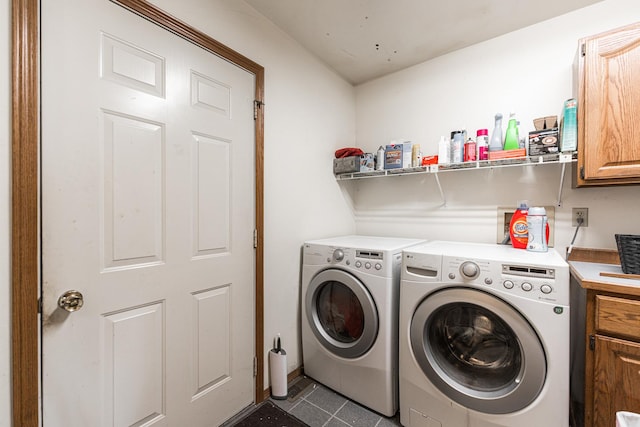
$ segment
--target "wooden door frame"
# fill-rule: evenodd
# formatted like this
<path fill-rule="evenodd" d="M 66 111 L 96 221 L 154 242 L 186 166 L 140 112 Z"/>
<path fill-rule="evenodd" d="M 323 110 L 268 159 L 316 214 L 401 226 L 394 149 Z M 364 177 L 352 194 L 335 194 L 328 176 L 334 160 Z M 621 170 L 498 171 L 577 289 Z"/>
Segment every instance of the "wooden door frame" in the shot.
<path fill-rule="evenodd" d="M 12 20 L 12 64 L 11 123 L 12 129 L 11 182 L 11 352 L 12 426 L 37 427 L 39 423 L 39 390 L 40 372 L 38 299 L 40 291 L 40 220 L 39 165 L 40 123 L 39 30 L 39 0 L 11 0 Z M 255 355 L 257 362 L 254 396 L 256 404 L 264 399 L 263 385 L 264 381 L 264 294 L 263 290 L 264 272 L 264 235 L 263 231 L 264 211 L 264 110 L 264 67 L 256 63 L 187 24 L 175 18 L 144 0 L 111 0 L 159 26 L 236 65 L 255 75 L 255 97 L 257 108 L 255 123 L 255 216 L 257 235 L 257 244 L 255 256 Z"/>

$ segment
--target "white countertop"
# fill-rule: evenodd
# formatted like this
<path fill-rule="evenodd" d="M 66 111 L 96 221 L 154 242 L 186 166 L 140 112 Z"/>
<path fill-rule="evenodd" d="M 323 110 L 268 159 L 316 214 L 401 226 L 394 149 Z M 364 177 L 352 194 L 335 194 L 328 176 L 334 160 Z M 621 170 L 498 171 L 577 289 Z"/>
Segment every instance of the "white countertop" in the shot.
<path fill-rule="evenodd" d="M 614 292 L 619 292 L 627 294 L 640 295 L 640 279 L 631 279 L 616 277 L 604 276 L 599 273 L 606 273 L 623 274 L 622 270 L 620 265 L 612 264 L 588 262 L 576 261 L 569 261 L 572 275 L 578 280 L 583 288 L 600 290 Z"/>

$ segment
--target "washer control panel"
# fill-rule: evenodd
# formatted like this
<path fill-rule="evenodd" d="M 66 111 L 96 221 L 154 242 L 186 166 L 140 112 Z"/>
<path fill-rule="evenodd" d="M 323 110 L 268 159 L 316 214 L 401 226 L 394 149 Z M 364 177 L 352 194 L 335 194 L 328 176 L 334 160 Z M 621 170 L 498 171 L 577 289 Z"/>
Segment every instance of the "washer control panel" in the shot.
<path fill-rule="evenodd" d="M 556 287 L 556 278 L 555 269 L 514 264 L 509 264 L 501 262 L 453 257 L 443 257 L 443 280 L 450 282 L 458 282 L 462 284 L 476 285 L 480 288 L 487 285 L 494 289 L 516 294 L 526 298 L 555 302 L 565 297 L 558 294 Z"/>

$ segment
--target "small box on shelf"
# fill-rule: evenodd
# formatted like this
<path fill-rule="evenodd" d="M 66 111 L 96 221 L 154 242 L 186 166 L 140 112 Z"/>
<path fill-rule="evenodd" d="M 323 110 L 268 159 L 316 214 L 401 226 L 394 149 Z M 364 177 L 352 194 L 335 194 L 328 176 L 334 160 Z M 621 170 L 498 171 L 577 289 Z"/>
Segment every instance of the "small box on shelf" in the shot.
<path fill-rule="evenodd" d="M 335 175 L 340 174 L 347 173 L 360 172 L 360 156 L 349 156 L 347 157 L 337 158 L 333 160 L 333 171 Z"/>
<path fill-rule="evenodd" d="M 493 151 L 489 151 L 489 160 L 511 159 L 516 158 L 526 158 L 526 151 L 524 148 L 520 148 L 520 149 Z"/>
<path fill-rule="evenodd" d="M 529 132 L 529 156 L 537 156 L 551 154 L 557 154 L 559 151 L 559 146 L 558 142 L 559 136 L 559 130 L 556 126 L 555 128 L 540 130 Z"/>
<path fill-rule="evenodd" d="M 369 172 L 374 171 L 374 164 L 375 166 L 374 158 L 374 154 L 372 153 L 364 153 L 364 154 L 360 156 L 359 168 L 358 172 Z"/>
<path fill-rule="evenodd" d="M 403 148 L 402 144 L 393 144 L 385 146 L 385 152 L 384 169 L 401 169 L 403 166 Z"/>

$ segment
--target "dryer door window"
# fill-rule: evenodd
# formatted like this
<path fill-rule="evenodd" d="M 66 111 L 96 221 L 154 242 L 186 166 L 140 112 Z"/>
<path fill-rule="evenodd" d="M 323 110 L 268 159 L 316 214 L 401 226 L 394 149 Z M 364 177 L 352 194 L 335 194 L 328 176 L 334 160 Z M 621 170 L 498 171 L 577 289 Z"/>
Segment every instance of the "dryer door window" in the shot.
<path fill-rule="evenodd" d="M 333 281 L 327 281 L 319 289 L 316 300 L 316 309 L 321 327 L 329 336 L 339 342 L 349 344 L 358 340 L 362 335 L 364 328 L 364 313 L 362 307 L 355 293 L 351 291 L 348 287 L 339 282 Z"/>
<path fill-rule="evenodd" d="M 307 317 L 312 330 L 317 339 L 326 349 L 339 356 L 347 358 L 353 358 L 358 357 L 367 352 L 375 342 L 378 330 L 378 316 L 374 301 L 363 283 L 354 276 L 341 270 L 330 269 L 322 271 L 310 282 L 305 299 Z"/>
<path fill-rule="evenodd" d="M 418 363 L 431 382 L 451 399 L 468 408 L 487 413 L 503 414 L 517 411 L 530 405 L 540 393 L 546 377 L 546 358 L 541 342 L 532 326 L 514 307 L 493 295 L 480 291 L 467 288 L 449 288 L 430 295 L 420 303 L 413 316 L 410 328 L 411 347 Z"/>

